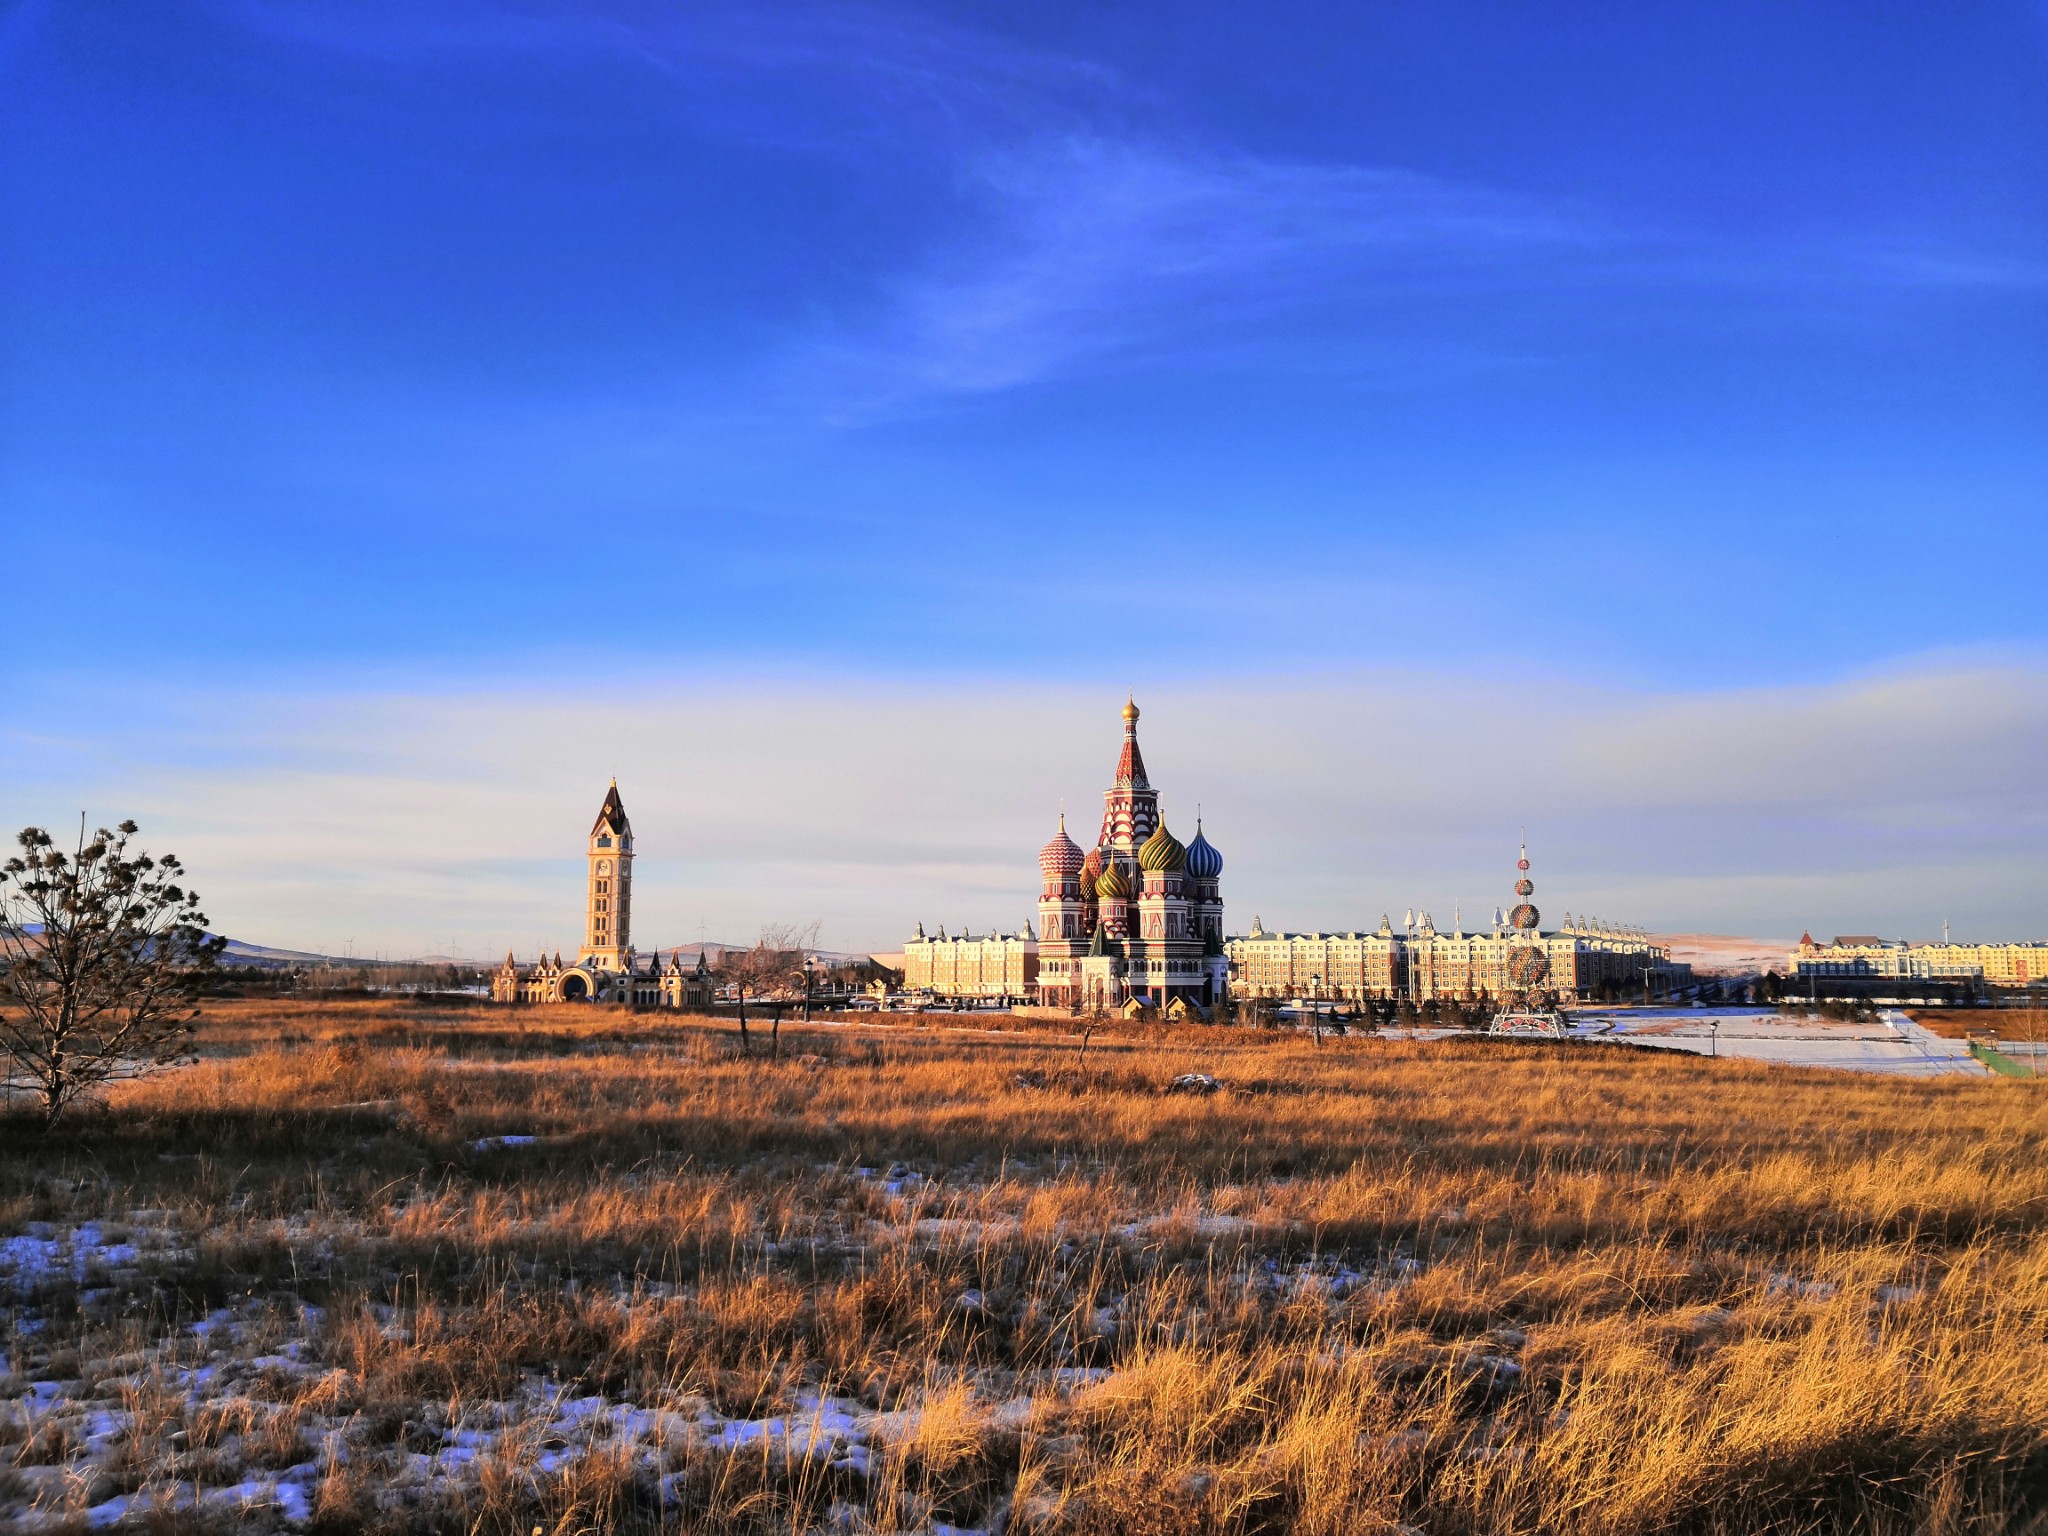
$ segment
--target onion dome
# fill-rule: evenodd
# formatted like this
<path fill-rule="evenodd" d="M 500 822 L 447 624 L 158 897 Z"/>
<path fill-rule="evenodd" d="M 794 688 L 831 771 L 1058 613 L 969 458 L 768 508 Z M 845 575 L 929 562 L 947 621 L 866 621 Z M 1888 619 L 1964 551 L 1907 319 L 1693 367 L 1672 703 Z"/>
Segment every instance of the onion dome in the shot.
<path fill-rule="evenodd" d="M 1186 847 L 1171 835 L 1162 819 L 1138 852 L 1140 867 L 1151 873 L 1174 873 L 1183 870 L 1186 862 Z"/>
<path fill-rule="evenodd" d="M 1079 875 L 1079 885 L 1081 893 L 1084 897 L 1094 897 L 1097 892 L 1097 882 L 1103 870 L 1104 860 L 1100 846 L 1090 850 L 1083 863 Z"/>
<path fill-rule="evenodd" d="M 1222 856 L 1206 838 L 1201 829 L 1199 818 L 1197 837 L 1187 846 L 1186 871 L 1191 877 L 1199 879 L 1214 879 L 1220 876 L 1223 865 Z"/>
<path fill-rule="evenodd" d="M 1107 861 L 1095 881 L 1095 894 L 1101 900 L 1120 900 L 1128 897 L 1131 892 L 1130 882 L 1114 861 Z"/>
<path fill-rule="evenodd" d="M 1048 881 L 1061 881 L 1074 877 L 1081 871 L 1084 861 L 1083 853 L 1067 834 L 1062 814 L 1056 836 L 1041 849 L 1039 860 L 1042 873 Z"/>

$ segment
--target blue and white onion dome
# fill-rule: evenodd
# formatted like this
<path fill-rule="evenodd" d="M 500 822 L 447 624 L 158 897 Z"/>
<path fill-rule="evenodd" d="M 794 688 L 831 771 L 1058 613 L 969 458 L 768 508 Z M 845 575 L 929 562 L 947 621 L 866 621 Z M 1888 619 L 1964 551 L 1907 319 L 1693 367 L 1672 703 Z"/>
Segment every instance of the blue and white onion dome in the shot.
<path fill-rule="evenodd" d="M 1186 872 L 1190 877 L 1198 879 L 1215 879 L 1219 877 L 1223 866 L 1222 854 L 1204 837 L 1199 818 L 1196 838 L 1188 845 L 1186 852 Z"/>
<path fill-rule="evenodd" d="M 1062 813 L 1056 836 L 1042 848 L 1039 857 L 1042 874 L 1050 880 L 1061 880 L 1074 878 L 1080 873 L 1084 859 L 1083 853 L 1067 834 Z"/>

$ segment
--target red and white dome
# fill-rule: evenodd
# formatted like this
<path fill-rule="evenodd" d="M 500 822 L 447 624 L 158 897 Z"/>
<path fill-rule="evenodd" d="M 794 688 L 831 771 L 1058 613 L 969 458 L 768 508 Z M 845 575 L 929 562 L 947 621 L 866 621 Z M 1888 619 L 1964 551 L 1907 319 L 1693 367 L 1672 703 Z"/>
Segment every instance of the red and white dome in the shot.
<path fill-rule="evenodd" d="M 1040 851 L 1039 860 L 1042 874 L 1049 881 L 1061 881 L 1074 878 L 1080 873 L 1084 860 L 1083 852 L 1067 835 L 1062 814 L 1059 827 L 1054 837 Z"/>

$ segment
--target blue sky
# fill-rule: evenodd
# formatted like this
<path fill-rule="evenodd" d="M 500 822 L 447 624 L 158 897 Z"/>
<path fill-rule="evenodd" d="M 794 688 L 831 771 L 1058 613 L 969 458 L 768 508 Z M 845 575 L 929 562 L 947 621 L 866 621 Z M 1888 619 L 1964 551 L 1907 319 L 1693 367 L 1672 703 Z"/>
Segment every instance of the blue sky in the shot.
<path fill-rule="evenodd" d="M 1502 828 L 1549 825 L 1566 877 L 1643 923 L 1781 933 L 1806 925 L 2048 931 L 2048 803 L 2022 764 L 2048 744 L 2042 553 L 2048 480 L 2048 13 L 2042 5 L 705 7 L 217 2 L 174 6 L 24 3 L 0 13 L 0 515 L 17 581 L 0 677 L 0 769 L 20 820 L 133 813 L 178 841 L 224 924 L 271 942 L 496 945 L 571 930 L 574 872 L 557 853 L 613 771 L 669 817 L 665 927 L 744 936 L 762 921 L 823 915 L 842 945 L 884 945 L 914 916 L 1014 922 L 1048 796 L 1099 791 L 1125 686 L 1182 704 L 1185 751 L 1163 781 L 1252 829 L 1231 901 L 1296 924 L 1362 921 L 1418 898 L 1480 910 Z M 1622 714 L 1748 739 L 1886 753 L 1922 776 L 1782 781 L 1586 799 L 1585 753 Z M 877 842 L 830 853 L 783 808 L 735 809 L 784 727 L 845 709 L 902 726 L 818 758 Z M 941 824 L 916 770 L 920 744 L 1008 700 L 1052 747 L 945 759 L 983 788 Z M 1974 701 L 1942 752 L 1856 735 L 1868 700 Z M 240 818 L 273 799 L 288 819 L 317 782 L 361 819 L 331 847 L 272 826 L 256 858 Z M 1284 758 L 1306 729 L 1326 756 L 1326 791 L 1225 765 L 1224 732 Z M 436 863 L 418 814 L 517 792 Z M 1407 778 L 1469 787 L 1428 815 L 1384 809 Z M 908 885 L 892 851 L 945 825 Z M 1349 816 L 1342 857 L 1313 831 Z M 1313 727 L 1269 701 L 1315 698 Z M 1013 825 L 1025 873 L 1003 883 Z"/>

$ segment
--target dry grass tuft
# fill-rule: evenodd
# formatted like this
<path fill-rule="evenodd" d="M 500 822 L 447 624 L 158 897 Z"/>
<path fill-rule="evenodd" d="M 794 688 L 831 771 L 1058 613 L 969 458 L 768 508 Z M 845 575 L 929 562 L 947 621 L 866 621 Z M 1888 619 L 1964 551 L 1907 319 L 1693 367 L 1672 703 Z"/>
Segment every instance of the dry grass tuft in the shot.
<path fill-rule="evenodd" d="M 1602 1536 L 2035 1531 L 2048 1520 L 2048 1120 L 2026 1083 L 1894 1081 L 1617 1050 L 1492 1043 L 1303 1042 L 1193 1027 L 1114 1030 L 1081 1044 L 1056 1030 L 786 1025 L 781 1062 L 741 1055 L 728 1025 L 573 1009 L 474 1009 L 354 1002 L 233 1005 L 209 1020 L 197 1065 L 126 1089 L 108 1111 L 45 1139 L 26 1118 L 0 1120 L 0 1231 L 49 1256 L 38 1272 L 0 1275 L 19 1300 L 0 1330 L 0 1511 L 54 1529 L 115 1513 L 156 1529 L 492 1533 L 1005 1530 L 1015 1533 L 1560 1532 Z M 1197 1100 L 1162 1091 L 1185 1070 L 1214 1072 L 1226 1090 Z"/>

